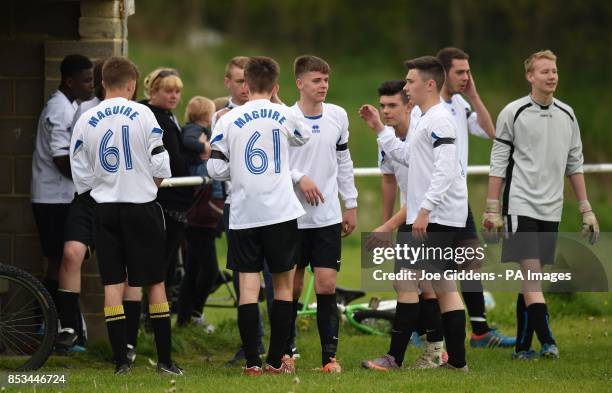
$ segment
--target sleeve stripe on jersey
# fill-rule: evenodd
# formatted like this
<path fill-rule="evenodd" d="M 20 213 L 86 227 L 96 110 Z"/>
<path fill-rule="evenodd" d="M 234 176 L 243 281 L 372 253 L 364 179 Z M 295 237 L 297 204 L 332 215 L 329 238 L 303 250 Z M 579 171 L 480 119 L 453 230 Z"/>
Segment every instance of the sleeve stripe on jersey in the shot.
<path fill-rule="evenodd" d="M 495 141 L 502 143 L 511 147 L 513 147 L 513 146 L 512 142 L 504 140 L 499 138 L 495 138 Z"/>
<path fill-rule="evenodd" d="M 153 127 L 152 133 L 163 134 L 163 130 L 160 128 L 155 127 L 154 129 Z"/>
<path fill-rule="evenodd" d="M 211 158 L 225 160 L 223 161 L 229 162 L 229 159 L 221 152 L 217 150 L 212 150 L 211 153 Z"/>
<path fill-rule="evenodd" d="M 439 138 L 434 142 L 433 147 L 435 148 L 441 146 L 439 145 L 448 144 L 454 144 L 455 142 L 455 138 Z"/>
<path fill-rule="evenodd" d="M 156 155 L 164 152 L 165 150 L 164 146 L 157 146 L 152 150 L 151 155 Z"/>
<path fill-rule="evenodd" d="M 210 143 L 213 144 L 218 141 L 222 140 L 223 136 L 223 134 L 219 134 L 213 138 Z"/>
<path fill-rule="evenodd" d="M 521 112 L 528 108 L 532 106 L 532 103 L 527 103 L 519 108 L 515 114 L 513 120 L 513 124 L 515 123 L 517 119 Z"/>
<path fill-rule="evenodd" d="M 564 112 L 569 116 L 572 121 L 573 123 L 574 121 L 574 119 L 572 115 L 567 110 L 560 106 L 556 103 L 554 103 L 554 106 L 558 108 Z"/>
<path fill-rule="evenodd" d="M 343 143 L 345 144 L 337 144 L 336 147 L 336 151 L 343 151 L 348 150 L 348 143 Z"/>
<path fill-rule="evenodd" d="M 75 153 L 83 143 L 83 141 L 79 139 L 75 143 L 75 145 L 73 153 Z"/>

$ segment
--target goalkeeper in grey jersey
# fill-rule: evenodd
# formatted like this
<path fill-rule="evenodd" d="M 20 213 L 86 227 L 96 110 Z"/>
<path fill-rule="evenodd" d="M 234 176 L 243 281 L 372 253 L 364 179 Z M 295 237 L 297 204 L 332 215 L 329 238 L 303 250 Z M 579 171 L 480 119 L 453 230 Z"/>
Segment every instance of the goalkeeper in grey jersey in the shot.
<path fill-rule="evenodd" d="M 483 216 L 483 229 L 485 237 L 496 238 L 504 229 L 506 233 L 502 250 L 502 262 L 519 262 L 525 278 L 529 272 L 541 272 L 543 265 L 553 263 L 558 229 L 562 213 L 564 176 L 567 176 L 579 202 L 583 225 L 583 232 L 592 244 L 598 240 L 599 227 L 587 197 L 583 171 L 583 157 L 579 126 L 572 108 L 553 97 L 558 81 L 555 55 L 549 49 L 531 55 L 525 62 L 526 77 L 531 86 L 531 94 L 507 105 L 498 116 L 495 141 L 491 153 L 491 165 L 486 210 Z M 540 281 L 525 280 L 517 300 L 517 338 L 513 359 L 534 359 L 538 357 L 558 358 L 559 351 L 550 329 L 547 309 Z M 530 349 L 534 331 L 542 345 L 539 354 Z"/>

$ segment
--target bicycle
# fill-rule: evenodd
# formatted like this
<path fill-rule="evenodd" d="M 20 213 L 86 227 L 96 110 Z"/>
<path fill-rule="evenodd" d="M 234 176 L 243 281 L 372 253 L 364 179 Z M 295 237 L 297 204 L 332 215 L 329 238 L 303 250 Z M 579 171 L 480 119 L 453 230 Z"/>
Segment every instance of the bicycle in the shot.
<path fill-rule="evenodd" d="M 350 304 L 354 301 L 366 295 L 365 291 L 336 287 L 336 293 L 338 309 L 343 318 L 347 320 L 350 324 L 363 333 L 378 335 L 385 335 L 390 334 L 395 314 L 396 300 L 382 300 L 377 297 L 372 297 L 368 303 Z M 298 311 L 298 316 L 307 316 L 316 315 L 317 310 L 316 303 L 309 303 L 314 295 L 314 274 L 309 266 L 307 269 L 310 275 L 304 296 L 304 301 Z"/>
<path fill-rule="evenodd" d="M 43 366 L 52 352 L 57 335 L 58 323 L 57 311 L 51 296 L 39 280 L 23 270 L 16 267 L 0 263 L 0 368 L 20 371 L 35 370 Z"/>

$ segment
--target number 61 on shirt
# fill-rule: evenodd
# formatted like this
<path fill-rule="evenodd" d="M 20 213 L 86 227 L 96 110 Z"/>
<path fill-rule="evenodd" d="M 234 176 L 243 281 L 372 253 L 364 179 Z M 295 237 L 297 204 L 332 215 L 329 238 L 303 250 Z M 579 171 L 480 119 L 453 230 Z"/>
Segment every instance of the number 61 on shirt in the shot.
<path fill-rule="evenodd" d="M 118 171 L 120 163 L 120 155 L 118 147 L 108 146 L 109 141 L 114 135 L 113 131 L 109 129 L 103 136 L 99 148 L 99 157 L 101 165 L 106 172 L 114 173 Z M 125 158 L 125 166 L 126 170 L 131 170 L 133 167 L 130 148 L 129 133 L 129 126 L 125 125 L 122 128 L 122 138 L 123 150 Z"/>
<path fill-rule="evenodd" d="M 247 169 L 252 173 L 256 175 L 264 173 L 268 167 L 268 158 L 266 152 L 262 149 L 254 147 L 255 144 L 261 136 L 260 132 L 256 131 L 247 142 L 244 156 Z M 273 145 L 274 173 L 281 173 L 280 150 L 280 129 L 272 129 Z M 258 164 L 254 158 L 259 157 L 259 162 Z"/>

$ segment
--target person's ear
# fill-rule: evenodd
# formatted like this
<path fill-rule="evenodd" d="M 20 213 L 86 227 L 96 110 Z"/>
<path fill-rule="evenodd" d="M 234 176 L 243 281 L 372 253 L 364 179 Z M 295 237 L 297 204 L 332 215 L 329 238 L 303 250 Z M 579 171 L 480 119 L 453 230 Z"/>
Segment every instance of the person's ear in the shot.
<path fill-rule="evenodd" d="M 129 80 L 127 84 L 127 90 L 131 98 L 134 94 L 136 89 L 136 81 L 134 80 Z"/>
<path fill-rule="evenodd" d="M 224 78 L 224 84 L 226 88 L 229 88 L 229 85 L 231 81 L 226 75 Z"/>
<path fill-rule="evenodd" d="M 534 80 L 533 73 L 531 72 L 527 72 L 525 76 L 527 80 L 529 83 L 533 83 L 533 78 Z"/>
<path fill-rule="evenodd" d="M 272 93 L 272 95 L 277 95 L 280 89 L 280 85 L 277 83 L 276 83 L 273 88 Z"/>
<path fill-rule="evenodd" d="M 297 80 L 296 78 L 296 87 L 299 89 L 297 90 L 301 90 L 303 89 L 303 85 L 304 85 L 302 80 L 298 78 Z"/>

